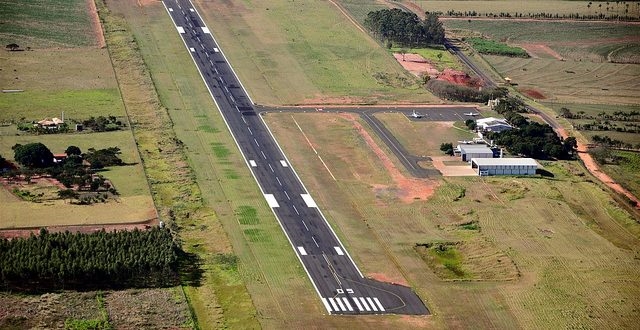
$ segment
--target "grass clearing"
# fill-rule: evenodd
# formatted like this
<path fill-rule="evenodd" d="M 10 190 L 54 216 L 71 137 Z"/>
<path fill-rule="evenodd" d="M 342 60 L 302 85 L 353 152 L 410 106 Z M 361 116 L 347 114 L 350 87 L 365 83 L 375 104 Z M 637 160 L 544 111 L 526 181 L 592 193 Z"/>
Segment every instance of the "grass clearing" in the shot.
<path fill-rule="evenodd" d="M 401 101 L 427 103 L 436 102 L 437 99 L 417 84 L 417 79 L 408 73 L 376 42 L 358 29 L 330 2 L 307 2 L 303 3 L 279 0 L 253 6 L 238 0 L 225 2 L 199 2 L 201 11 L 241 79 L 255 101 L 262 104 L 339 103 L 351 102 L 360 103 L 388 103 Z M 312 25 L 308 20 L 309 16 L 315 17 Z M 386 77 L 389 79 L 376 79 L 376 77 Z"/>
<path fill-rule="evenodd" d="M 87 2 L 82 0 L 3 0 L 0 9 L 0 24 L 2 28 L 0 32 L 0 44 L 4 45 L 12 43 L 16 43 L 23 47 L 40 48 L 62 47 L 67 48 L 71 47 L 94 46 L 95 42 L 90 18 L 87 12 Z"/>
<path fill-rule="evenodd" d="M 456 145 L 459 140 L 470 140 L 477 136 L 470 131 L 454 128 L 453 123 L 449 122 L 408 121 L 403 114 L 397 113 L 378 113 L 374 115 L 382 121 L 385 125 L 411 154 L 421 156 L 440 156 L 444 155 L 440 148 L 440 144 L 449 142 Z M 433 135 L 437 139 L 431 138 Z"/>
<path fill-rule="evenodd" d="M 376 193 L 375 184 L 385 184 L 385 176 L 370 151 L 361 149 L 353 138 L 354 131 L 336 115 L 322 114 L 323 121 L 318 119 L 319 114 L 294 114 L 296 119 L 339 181 L 333 181 L 299 132 L 291 130 L 291 114 L 271 113 L 265 118 L 308 188 L 329 219 L 339 231 L 348 249 L 365 274 L 379 272 L 391 278 L 404 276 L 435 313 L 430 322 L 441 328 L 473 324 L 477 327 L 511 328 L 580 327 L 623 327 L 632 325 L 640 314 L 636 308 L 640 287 L 634 284 L 638 265 L 637 252 L 640 247 L 640 226 L 624 211 L 616 205 L 599 185 L 595 184 L 576 162 L 550 162 L 542 165 L 554 175 L 554 179 L 453 177 L 445 179 L 430 200 L 403 204 Z M 504 265 L 508 271 L 486 276 L 497 276 L 510 281 L 442 281 L 423 261 L 413 248 L 417 242 L 468 242 L 473 249 L 456 248 L 462 260 L 483 256 L 471 272 L 491 271 L 493 264 Z M 460 229 L 460 225 L 476 220 L 480 230 Z M 405 125 L 397 130 L 411 132 L 414 122 L 395 120 Z M 363 171 L 351 171 L 351 164 L 359 164 Z M 424 137 L 437 137 L 439 133 L 431 132 Z M 462 269 L 468 271 L 463 260 Z M 521 273 L 514 279 L 511 275 Z"/>
<path fill-rule="evenodd" d="M 520 57 L 525 58 L 529 57 L 526 51 L 521 48 L 509 46 L 505 44 L 488 39 L 478 38 L 467 38 L 466 41 L 470 43 L 474 49 L 480 53 L 485 54 L 504 56 L 515 57 Z"/>

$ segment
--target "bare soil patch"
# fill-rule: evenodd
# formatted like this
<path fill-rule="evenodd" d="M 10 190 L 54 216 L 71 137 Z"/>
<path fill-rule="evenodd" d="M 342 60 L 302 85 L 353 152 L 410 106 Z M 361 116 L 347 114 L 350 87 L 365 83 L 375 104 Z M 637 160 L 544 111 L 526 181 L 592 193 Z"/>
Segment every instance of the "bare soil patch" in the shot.
<path fill-rule="evenodd" d="M 448 165 L 444 162 L 454 162 L 458 164 L 459 158 L 451 156 L 431 156 L 433 168 L 434 166 L 444 176 L 477 176 L 476 172 L 468 164 L 463 166 L 459 165 Z"/>
<path fill-rule="evenodd" d="M 545 44 L 537 43 L 525 43 L 523 44 L 518 44 L 517 46 L 522 48 L 526 50 L 529 55 L 534 58 L 547 57 L 544 55 L 550 56 L 559 60 L 563 60 L 563 57 L 558 53 L 549 47 Z"/>
<path fill-rule="evenodd" d="M 408 53 L 403 55 L 398 53 L 394 53 L 393 56 L 403 68 L 415 76 L 420 77 L 426 74 L 431 78 L 446 81 L 458 85 L 470 87 L 482 87 L 482 82 L 480 79 L 471 77 L 465 72 L 448 68 L 441 72 L 428 60 L 418 54 L 414 54 Z"/>
<path fill-rule="evenodd" d="M 366 273 L 367 277 L 378 281 L 388 283 L 401 285 L 406 286 L 410 286 L 406 280 L 402 277 L 391 277 L 383 273 Z"/>
<path fill-rule="evenodd" d="M 526 88 L 528 89 L 520 89 L 519 91 L 524 94 L 534 99 L 542 100 L 547 98 L 542 92 L 536 89 L 530 88 Z"/>
<path fill-rule="evenodd" d="M 88 9 L 88 13 L 92 24 L 94 35 L 98 48 L 106 48 L 106 43 L 102 29 L 102 27 L 97 11 L 94 0 L 86 0 L 87 5 Z"/>
<path fill-rule="evenodd" d="M 371 149 L 381 161 L 394 182 L 394 187 L 383 187 L 386 188 L 395 188 L 397 198 L 404 203 L 411 203 L 417 200 L 425 200 L 432 196 L 438 184 L 435 180 L 409 178 L 401 173 L 389 157 L 376 143 L 371 136 L 357 120 L 354 114 L 340 114 L 341 117 L 352 122 L 354 128 L 366 142 Z M 382 185 L 376 185 L 376 189 L 380 189 Z M 395 189 L 389 189 L 390 192 Z"/>

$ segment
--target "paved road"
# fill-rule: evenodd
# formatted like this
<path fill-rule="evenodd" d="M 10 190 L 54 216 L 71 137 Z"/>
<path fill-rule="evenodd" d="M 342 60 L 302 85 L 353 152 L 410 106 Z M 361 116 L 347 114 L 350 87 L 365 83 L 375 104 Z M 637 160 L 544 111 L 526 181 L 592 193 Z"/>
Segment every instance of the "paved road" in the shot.
<path fill-rule="evenodd" d="M 238 147 L 272 210 L 276 216 L 292 247 L 307 273 L 326 310 L 331 314 L 380 314 L 384 313 L 407 314 L 429 314 L 428 310 L 419 298 L 410 288 L 371 280 L 363 276 L 305 188 L 268 129 L 220 48 L 190 0 L 164 0 L 164 4 L 201 75 Z M 292 292 L 292 298 L 305 292 Z"/>

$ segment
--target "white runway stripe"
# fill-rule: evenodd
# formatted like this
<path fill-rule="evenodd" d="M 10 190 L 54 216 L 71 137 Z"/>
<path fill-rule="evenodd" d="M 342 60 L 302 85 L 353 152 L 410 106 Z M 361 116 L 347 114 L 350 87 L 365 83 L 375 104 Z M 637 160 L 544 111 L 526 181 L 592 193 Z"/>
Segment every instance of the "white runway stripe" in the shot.
<path fill-rule="evenodd" d="M 301 255 L 306 256 L 307 254 L 306 250 L 303 248 L 305 247 L 299 246 L 297 247 Z"/>
<path fill-rule="evenodd" d="M 371 306 L 371 307 L 374 311 L 378 311 L 377 307 L 375 305 L 371 299 L 370 297 L 366 297 L 367 300 Z"/>
<path fill-rule="evenodd" d="M 357 307 L 360 312 L 364 311 L 364 310 L 358 299 L 359 298 L 353 298 L 353 300 Z"/>
<path fill-rule="evenodd" d="M 331 304 L 333 308 L 333 310 L 337 311 L 338 309 L 338 307 L 334 301 L 334 299 L 332 298 L 328 298 L 328 299 Z"/>
<path fill-rule="evenodd" d="M 341 299 L 339 298 L 335 298 L 336 301 L 340 307 L 341 312 L 342 311 L 346 311 L 346 309 Z"/>
<path fill-rule="evenodd" d="M 360 299 L 360 300 L 366 311 L 371 311 L 370 307 L 367 305 L 366 300 L 362 297 L 357 298 Z"/>
<path fill-rule="evenodd" d="M 321 298 L 322 301 L 324 305 L 328 312 L 331 312 L 332 310 L 326 298 Z"/>
<path fill-rule="evenodd" d="M 374 297 L 373 299 L 379 308 L 380 311 L 385 311 L 385 310 L 382 305 L 378 299 L 379 298 Z"/>
<path fill-rule="evenodd" d="M 342 299 L 344 302 L 346 306 L 349 311 L 353 311 L 353 309 L 351 305 L 348 300 L 348 298 L 344 297 Z"/>

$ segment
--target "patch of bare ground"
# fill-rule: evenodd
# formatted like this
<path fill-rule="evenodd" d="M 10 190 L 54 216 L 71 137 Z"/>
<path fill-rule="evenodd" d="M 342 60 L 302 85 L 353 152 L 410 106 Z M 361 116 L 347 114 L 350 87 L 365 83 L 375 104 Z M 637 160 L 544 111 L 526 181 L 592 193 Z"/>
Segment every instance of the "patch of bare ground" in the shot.
<path fill-rule="evenodd" d="M 435 181 L 424 179 L 418 179 L 405 176 L 395 165 L 389 157 L 377 144 L 371 136 L 357 120 L 354 114 L 340 114 L 341 117 L 350 121 L 355 129 L 366 142 L 369 148 L 376 154 L 391 177 L 393 182 L 393 186 L 379 185 L 374 185 L 374 191 L 384 189 L 395 194 L 395 195 L 402 203 L 411 203 L 417 200 L 426 200 L 433 195 L 435 189 L 439 184 Z"/>
<path fill-rule="evenodd" d="M 397 284 L 409 287 L 410 286 L 407 281 L 403 278 L 391 277 L 386 274 L 382 273 L 372 272 L 366 274 L 367 277 L 378 281 L 383 282 L 394 284 Z"/>
<path fill-rule="evenodd" d="M 102 26 L 98 15 L 96 6 L 94 0 L 86 0 L 86 2 L 93 30 L 93 32 L 98 48 L 106 48 L 106 43 L 102 29 Z"/>
<path fill-rule="evenodd" d="M 64 328 L 65 319 L 83 319 L 87 320 L 100 318 L 100 309 L 96 299 L 96 292 L 83 292 L 65 291 L 60 293 L 47 293 L 40 295 L 23 295 L 4 293 L 0 293 L 0 328 L 5 329 L 47 329 Z"/>
<path fill-rule="evenodd" d="M 439 74 L 439 71 L 428 61 L 419 54 L 414 54 L 410 53 L 404 54 L 394 53 L 393 56 L 404 69 L 408 71 L 415 76 L 419 77 L 426 73 L 429 77 L 434 78 Z"/>
<path fill-rule="evenodd" d="M 534 99 L 541 100 L 548 98 L 540 91 L 536 89 L 532 88 L 527 88 L 525 89 L 519 89 L 520 92 Z"/>
<path fill-rule="evenodd" d="M 522 44 L 518 44 L 517 46 L 522 48 L 526 50 L 529 55 L 533 58 L 537 58 L 550 56 L 559 60 L 565 59 L 558 53 L 545 44 L 537 43 L 524 43 Z"/>
<path fill-rule="evenodd" d="M 119 329 L 190 329 L 187 305 L 184 297 L 178 288 L 170 288 L 168 289 L 147 289 L 141 290 L 133 289 L 121 291 L 109 292 L 105 298 L 105 306 L 110 317 L 110 321 L 114 328 Z"/>

